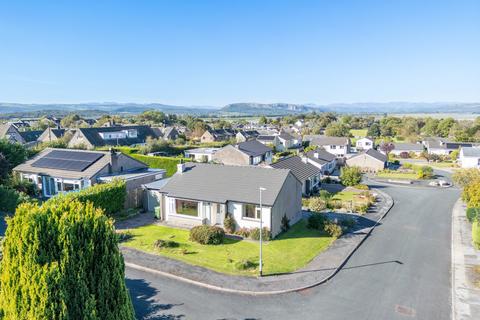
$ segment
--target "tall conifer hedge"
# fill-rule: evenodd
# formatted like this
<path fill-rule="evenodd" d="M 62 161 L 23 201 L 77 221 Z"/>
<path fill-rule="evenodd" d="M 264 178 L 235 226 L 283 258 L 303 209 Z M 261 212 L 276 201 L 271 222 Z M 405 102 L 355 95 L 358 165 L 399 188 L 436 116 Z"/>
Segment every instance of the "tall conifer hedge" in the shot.
<path fill-rule="evenodd" d="M 77 200 L 67 201 L 46 202 L 41 206 L 29 203 L 21 204 L 17 209 L 15 216 L 9 219 L 3 246 L 3 259 L 0 263 L 0 319 L 6 320 L 13 319 L 88 319 L 113 320 L 134 319 L 134 312 L 124 279 L 124 263 L 117 244 L 117 240 L 112 221 L 99 209 L 95 209 L 92 203 L 83 204 Z"/>

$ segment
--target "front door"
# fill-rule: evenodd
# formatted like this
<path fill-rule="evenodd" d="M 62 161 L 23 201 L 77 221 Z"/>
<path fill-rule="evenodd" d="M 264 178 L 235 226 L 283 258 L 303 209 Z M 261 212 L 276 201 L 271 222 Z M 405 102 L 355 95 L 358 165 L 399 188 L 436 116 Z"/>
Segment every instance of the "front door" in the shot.
<path fill-rule="evenodd" d="M 220 204 L 216 204 L 216 210 L 215 215 L 216 213 L 216 221 L 215 219 L 216 224 L 220 225 L 221 226 L 223 225 L 222 212 L 222 205 Z"/>
<path fill-rule="evenodd" d="M 211 208 L 211 203 L 207 202 L 205 202 L 203 203 L 204 207 L 204 216 L 208 221 L 209 225 L 210 224 L 212 223 Z"/>

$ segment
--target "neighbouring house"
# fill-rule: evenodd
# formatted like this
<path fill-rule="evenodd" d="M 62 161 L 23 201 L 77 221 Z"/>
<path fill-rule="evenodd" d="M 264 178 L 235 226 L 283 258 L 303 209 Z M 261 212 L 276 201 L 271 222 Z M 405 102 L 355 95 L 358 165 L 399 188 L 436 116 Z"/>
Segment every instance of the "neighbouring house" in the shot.
<path fill-rule="evenodd" d="M 375 148 L 374 147 L 374 142 L 372 139 L 365 137 L 357 140 L 355 145 L 357 150 L 360 151 L 364 151 Z"/>
<path fill-rule="evenodd" d="M 299 156 L 292 156 L 290 157 L 284 158 L 275 163 L 271 164 L 271 167 L 278 169 L 289 169 L 293 174 L 302 184 L 302 195 L 308 196 L 317 191 L 320 187 L 320 182 L 322 174 L 322 170 L 319 168 L 309 163 L 306 157 L 302 158 Z"/>
<path fill-rule="evenodd" d="M 351 167 L 355 166 L 360 168 L 364 172 L 377 172 L 382 170 L 386 168 L 387 162 L 387 156 L 384 154 L 374 149 L 370 149 L 365 152 L 362 152 L 351 157 L 346 160 L 346 164 Z"/>
<path fill-rule="evenodd" d="M 175 140 L 179 137 L 179 133 L 176 129 L 176 128 L 171 126 L 163 129 L 162 132 L 161 138 L 165 140 Z"/>
<path fill-rule="evenodd" d="M 73 148 L 83 146 L 87 149 L 93 149 L 97 147 L 112 146 L 131 146 L 144 145 L 148 137 L 154 138 L 158 138 L 158 135 L 151 127 L 143 125 L 139 125 L 135 126 L 127 126 L 105 127 L 78 128 L 68 143 L 68 148 Z"/>
<path fill-rule="evenodd" d="M 424 151 L 424 147 L 422 144 L 418 143 L 394 143 L 394 148 L 390 153 L 397 156 L 401 156 L 403 154 L 413 154 L 416 156 L 420 156 L 423 151 Z"/>
<path fill-rule="evenodd" d="M 305 154 L 308 162 L 313 165 L 320 169 L 323 175 L 328 175 L 332 174 L 335 170 L 337 165 L 337 158 L 335 155 L 328 152 L 321 148 L 317 148 L 317 149 L 309 151 Z"/>
<path fill-rule="evenodd" d="M 259 135 L 258 131 L 254 130 L 242 130 L 238 132 L 237 131 L 236 138 L 237 143 L 243 142 L 256 139 Z"/>
<path fill-rule="evenodd" d="M 185 150 L 183 155 L 187 158 L 191 158 L 193 161 L 200 162 L 211 162 L 213 159 L 213 155 L 221 148 L 198 148 L 194 149 Z"/>
<path fill-rule="evenodd" d="M 462 168 L 480 168 L 480 148 L 478 147 L 462 147 L 460 148 L 459 157 L 459 162 Z"/>
<path fill-rule="evenodd" d="M 5 139 L 12 143 L 16 143 L 25 144 L 26 142 L 25 140 L 16 126 L 12 123 L 3 123 L 5 124 L 0 124 L 0 139 Z"/>
<path fill-rule="evenodd" d="M 229 129 L 209 129 L 204 132 L 200 138 L 201 143 L 207 143 L 223 141 L 227 141 L 233 139 L 235 139 L 236 135 L 236 134 L 233 130 Z"/>
<path fill-rule="evenodd" d="M 288 149 L 292 149 L 299 148 L 302 146 L 302 140 L 301 136 L 295 136 L 289 133 L 283 131 L 276 137 L 278 137 L 279 145 L 275 148 L 279 151 L 284 151 Z"/>
<path fill-rule="evenodd" d="M 62 193 L 82 190 L 92 185 L 108 181 L 114 178 L 120 178 L 125 179 L 128 193 L 126 203 L 127 207 L 137 207 L 143 205 L 142 189 L 140 185 L 164 178 L 166 171 L 159 169 L 149 169 L 146 164 L 114 150 L 108 151 L 89 151 L 65 149 L 47 148 L 23 164 L 16 166 L 13 170 L 22 180 L 26 179 L 34 183 L 43 197 L 49 197 Z"/>
<path fill-rule="evenodd" d="M 68 132 L 72 135 L 74 134 L 75 130 L 70 130 L 59 128 L 52 128 L 48 127 L 50 128 L 45 129 L 42 133 L 37 140 L 39 143 L 56 141 L 63 138 Z"/>
<path fill-rule="evenodd" d="M 29 147 L 33 147 L 37 145 L 38 143 L 38 139 L 41 135 L 44 132 L 41 130 L 30 130 L 26 131 L 20 131 L 20 134 L 25 142 L 24 143 L 25 146 Z"/>
<path fill-rule="evenodd" d="M 273 150 L 269 147 L 255 140 L 251 140 L 233 145 L 228 145 L 216 151 L 212 158 L 214 162 L 227 165 L 257 165 L 261 163 L 269 164 L 272 163 L 273 154 Z"/>
<path fill-rule="evenodd" d="M 462 147 L 473 147 L 473 143 L 455 142 L 451 142 L 443 138 L 429 138 L 422 142 L 427 150 L 428 154 L 444 155 L 448 155 L 455 150 L 457 150 Z"/>
<path fill-rule="evenodd" d="M 331 137 L 323 135 L 309 135 L 305 137 L 305 141 L 309 141 L 309 145 L 317 146 L 324 148 L 328 152 L 335 155 L 340 158 L 345 157 L 350 151 L 350 139 L 345 137 Z"/>
<path fill-rule="evenodd" d="M 278 140 L 278 135 L 260 135 L 255 139 L 259 142 L 263 144 L 271 147 L 275 149 L 276 150 L 278 150 L 280 143 L 279 138 Z"/>
<path fill-rule="evenodd" d="M 290 170 L 247 166 L 231 166 L 212 164 L 189 163 L 178 165 L 177 173 L 169 179 L 144 185 L 148 198 L 146 202 L 149 211 L 159 208 L 160 218 L 168 224 L 186 227 L 192 227 L 198 225 L 217 225 L 221 227 L 227 214 L 233 217 L 237 228 L 258 228 L 261 218 L 264 227 L 269 228 L 273 237 L 281 232 L 281 220 L 285 215 L 292 225 L 302 218 L 301 206 L 302 190 L 301 182 L 292 174 Z M 260 204 L 260 188 L 262 187 L 261 200 Z"/>

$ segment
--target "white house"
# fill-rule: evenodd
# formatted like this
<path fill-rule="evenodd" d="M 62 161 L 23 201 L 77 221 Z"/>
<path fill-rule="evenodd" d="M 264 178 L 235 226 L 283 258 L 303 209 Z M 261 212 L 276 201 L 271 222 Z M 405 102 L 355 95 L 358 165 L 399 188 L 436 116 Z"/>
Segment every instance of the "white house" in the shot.
<path fill-rule="evenodd" d="M 373 140 L 366 137 L 365 137 L 358 140 L 357 139 L 356 145 L 356 149 L 359 150 L 363 150 L 365 151 L 374 148 L 374 142 Z"/>
<path fill-rule="evenodd" d="M 184 154 L 186 158 L 190 158 L 194 161 L 199 162 L 211 162 L 215 153 L 221 148 L 198 148 L 194 149 L 184 150 Z"/>
<path fill-rule="evenodd" d="M 463 147 L 460 149 L 459 158 L 459 164 L 460 162 L 462 168 L 480 168 L 480 148 L 478 147 Z"/>
<path fill-rule="evenodd" d="M 313 165 L 320 169 L 323 175 L 330 175 L 335 169 L 337 165 L 337 158 L 335 155 L 328 152 L 323 149 L 319 148 L 318 149 L 310 151 L 306 153 L 305 157 L 308 163 Z"/>
<path fill-rule="evenodd" d="M 308 141 L 310 145 L 321 147 L 330 153 L 335 155 L 340 158 L 345 157 L 350 151 L 350 139 L 345 137 L 332 137 L 321 135 L 309 135 L 304 139 Z"/>

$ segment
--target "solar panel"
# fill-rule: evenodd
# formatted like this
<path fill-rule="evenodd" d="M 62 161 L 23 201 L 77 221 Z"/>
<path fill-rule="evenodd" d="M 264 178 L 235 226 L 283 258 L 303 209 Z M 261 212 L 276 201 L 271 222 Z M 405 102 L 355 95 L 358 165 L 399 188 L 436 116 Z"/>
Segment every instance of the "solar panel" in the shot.
<path fill-rule="evenodd" d="M 52 150 L 47 154 L 43 157 L 32 163 L 32 166 L 35 167 L 55 169 L 71 171 L 76 171 L 80 172 L 86 169 L 103 156 L 104 155 L 100 153 L 86 152 L 79 152 L 64 150 Z"/>

